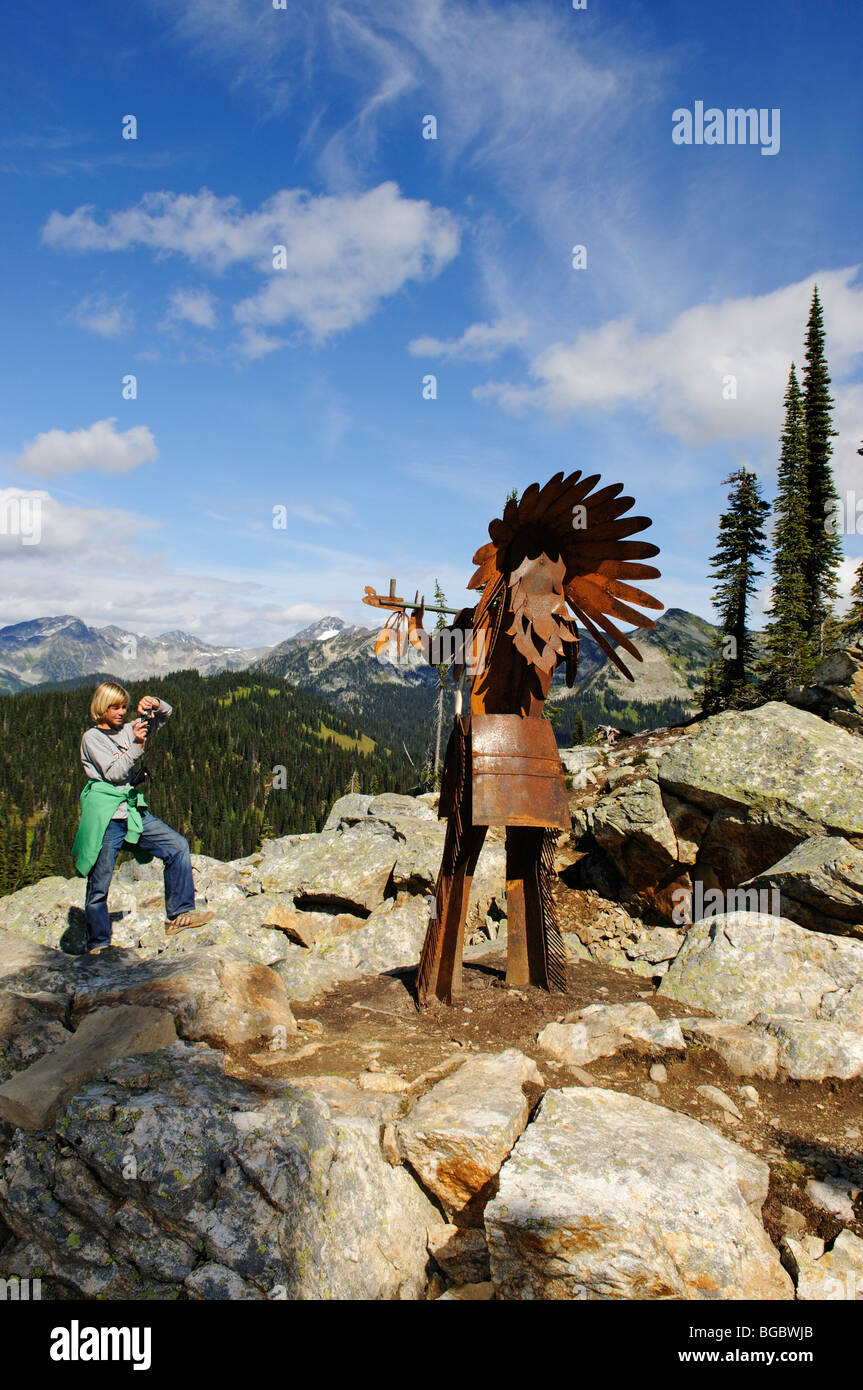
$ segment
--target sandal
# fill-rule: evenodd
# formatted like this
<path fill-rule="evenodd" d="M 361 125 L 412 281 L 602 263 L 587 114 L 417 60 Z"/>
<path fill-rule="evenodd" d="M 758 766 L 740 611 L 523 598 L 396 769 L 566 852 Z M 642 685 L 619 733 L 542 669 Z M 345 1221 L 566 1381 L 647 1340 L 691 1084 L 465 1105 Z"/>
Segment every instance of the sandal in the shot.
<path fill-rule="evenodd" d="M 196 910 L 179 914 L 176 918 L 166 920 L 165 925 L 166 935 L 173 935 L 185 930 L 202 926 L 211 920 L 216 914 L 211 910 Z"/>

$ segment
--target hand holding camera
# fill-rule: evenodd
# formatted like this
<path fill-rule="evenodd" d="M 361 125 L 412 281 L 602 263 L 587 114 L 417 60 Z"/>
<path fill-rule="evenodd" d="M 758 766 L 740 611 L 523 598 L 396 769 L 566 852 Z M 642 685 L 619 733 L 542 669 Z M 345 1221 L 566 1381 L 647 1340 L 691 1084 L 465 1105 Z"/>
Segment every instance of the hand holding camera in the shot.
<path fill-rule="evenodd" d="M 157 697 L 143 696 L 138 705 L 139 718 L 133 722 L 132 729 L 135 740 L 141 744 L 145 743 L 153 726 L 155 715 L 160 703 Z"/>

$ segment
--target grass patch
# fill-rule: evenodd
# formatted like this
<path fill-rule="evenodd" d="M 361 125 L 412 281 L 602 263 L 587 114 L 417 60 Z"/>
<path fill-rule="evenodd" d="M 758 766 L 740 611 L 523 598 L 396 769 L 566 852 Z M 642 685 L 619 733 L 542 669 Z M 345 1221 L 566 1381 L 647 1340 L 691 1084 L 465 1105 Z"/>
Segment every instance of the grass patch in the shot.
<path fill-rule="evenodd" d="M 346 749 L 350 749 L 364 755 L 373 752 L 376 746 L 375 741 L 365 734 L 356 739 L 338 732 L 321 722 L 319 730 L 308 730 L 322 740 L 331 737 L 338 746 Z"/>

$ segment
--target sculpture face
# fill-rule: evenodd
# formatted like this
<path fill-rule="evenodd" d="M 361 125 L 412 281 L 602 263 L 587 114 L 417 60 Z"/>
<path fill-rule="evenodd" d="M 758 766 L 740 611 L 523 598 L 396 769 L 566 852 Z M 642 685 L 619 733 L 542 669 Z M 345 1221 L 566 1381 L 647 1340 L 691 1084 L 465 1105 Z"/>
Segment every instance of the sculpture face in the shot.
<path fill-rule="evenodd" d="M 564 652 L 564 643 L 572 640 L 563 585 L 565 566 L 564 561 L 541 550 L 535 555 L 527 554 L 518 566 L 509 573 L 508 583 L 513 620 L 508 632 L 512 637 L 516 648 L 526 660 L 546 671 L 553 671 Z"/>

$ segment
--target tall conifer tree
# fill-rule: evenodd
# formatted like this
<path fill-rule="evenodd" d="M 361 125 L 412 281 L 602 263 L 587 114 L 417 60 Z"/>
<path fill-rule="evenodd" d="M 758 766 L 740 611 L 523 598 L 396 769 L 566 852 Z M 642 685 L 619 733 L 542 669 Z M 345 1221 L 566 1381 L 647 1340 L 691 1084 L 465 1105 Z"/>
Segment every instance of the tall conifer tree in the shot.
<path fill-rule="evenodd" d="M 793 362 L 785 397 L 785 421 L 781 439 L 777 497 L 773 507 L 775 517 L 772 603 L 766 639 L 766 656 L 760 667 L 765 691 L 781 699 L 789 686 L 807 683 L 815 663 L 815 647 L 809 635 L 806 572 L 809 544 L 807 520 L 807 486 L 808 470 L 803 400 Z"/>
<path fill-rule="evenodd" d="M 730 484 L 729 507 L 721 514 L 717 548 L 711 560 L 711 568 L 716 582 L 712 600 L 720 615 L 720 633 L 715 654 L 707 668 L 702 696 L 702 710 L 706 713 L 752 705 L 757 699 L 757 691 L 750 678 L 754 655 L 754 643 L 747 626 L 748 600 L 756 591 L 756 580 L 762 573 L 755 563 L 767 554 L 764 522 L 770 507 L 761 497 L 756 475 L 743 467 L 723 480 L 723 485 Z"/>
<path fill-rule="evenodd" d="M 832 439 L 837 433 L 832 426 L 831 414 L 833 403 L 825 351 L 825 338 L 822 308 L 816 285 L 813 294 L 805 342 L 806 349 L 804 369 L 804 413 L 806 436 L 807 468 L 808 550 L 804 565 L 807 609 L 807 633 L 816 653 L 820 655 L 825 626 L 829 621 L 838 592 L 838 572 L 843 553 L 841 537 L 830 523 L 839 503 L 831 466 Z"/>

